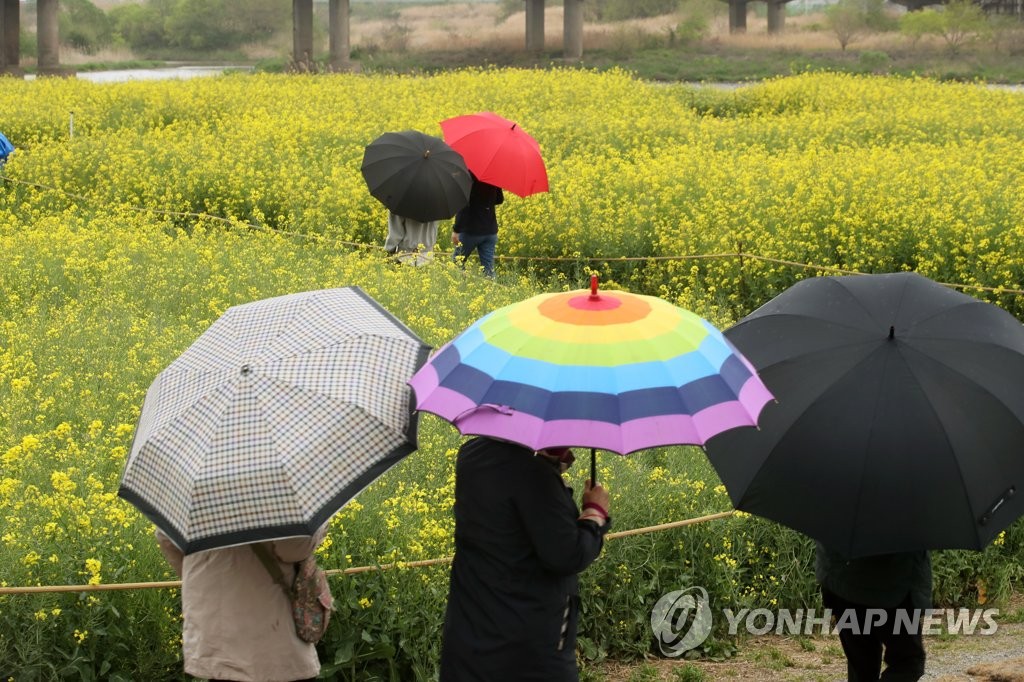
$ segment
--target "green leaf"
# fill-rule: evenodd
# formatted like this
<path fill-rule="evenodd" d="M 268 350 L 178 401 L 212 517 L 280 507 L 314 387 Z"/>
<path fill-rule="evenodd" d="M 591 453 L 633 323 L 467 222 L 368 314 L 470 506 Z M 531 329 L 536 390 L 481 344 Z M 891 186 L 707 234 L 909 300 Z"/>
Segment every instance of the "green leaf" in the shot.
<path fill-rule="evenodd" d="M 344 640 L 337 648 L 335 652 L 334 663 L 339 665 L 345 665 L 352 661 L 354 656 L 354 642 L 350 640 Z"/>

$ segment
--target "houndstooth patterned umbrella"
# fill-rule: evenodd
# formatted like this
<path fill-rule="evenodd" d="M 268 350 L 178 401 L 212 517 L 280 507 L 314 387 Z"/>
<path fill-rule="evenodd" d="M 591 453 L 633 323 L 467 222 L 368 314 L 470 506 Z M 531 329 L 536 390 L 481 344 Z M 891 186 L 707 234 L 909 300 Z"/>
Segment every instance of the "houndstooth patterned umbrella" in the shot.
<path fill-rule="evenodd" d="M 134 504 L 187 553 L 224 546 L 314 533 L 317 528 L 365 487 L 416 448 L 416 419 L 407 381 L 426 360 L 430 347 L 357 286 L 282 296 L 232 307 L 156 378 L 147 393 L 118 494 Z"/>

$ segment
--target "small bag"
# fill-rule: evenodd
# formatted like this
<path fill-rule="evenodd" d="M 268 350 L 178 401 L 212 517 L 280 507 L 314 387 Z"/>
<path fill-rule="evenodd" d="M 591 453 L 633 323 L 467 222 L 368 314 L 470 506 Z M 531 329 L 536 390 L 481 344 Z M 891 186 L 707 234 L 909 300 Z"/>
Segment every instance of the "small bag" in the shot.
<path fill-rule="evenodd" d="M 277 560 L 268 550 L 266 546 L 258 543 L 250 546 L 274 580 L 283 590 L 290 603 L 297 636 L 303 641 L 316 644 L 326 632 L 334 605 L 325 571 L 317 565 L 314 554 L 296 564 L 296 573 L 291 588 L 287 585 Z"/>

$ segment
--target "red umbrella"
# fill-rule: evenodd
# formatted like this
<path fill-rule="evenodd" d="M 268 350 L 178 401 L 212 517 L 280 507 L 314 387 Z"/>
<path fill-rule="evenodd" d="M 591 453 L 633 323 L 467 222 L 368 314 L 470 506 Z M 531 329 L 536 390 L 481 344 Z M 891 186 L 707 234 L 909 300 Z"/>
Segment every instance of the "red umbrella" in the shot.
<path fill-rule="evenodd" d="M 538 142 L 514 122 L 490 112 L 482 112 L 448 119 L 440 123 L 445 141 L 462 155 L 470 171 L 480 180 L 512 192 L 522 197 L 549 190 L 546 170 Z"/>

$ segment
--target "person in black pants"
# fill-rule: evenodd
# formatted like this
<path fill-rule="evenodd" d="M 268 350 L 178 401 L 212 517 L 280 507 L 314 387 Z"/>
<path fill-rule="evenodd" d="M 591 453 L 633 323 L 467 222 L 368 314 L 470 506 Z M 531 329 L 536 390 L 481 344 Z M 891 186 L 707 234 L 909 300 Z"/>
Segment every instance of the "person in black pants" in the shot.
<path fill-rule="evenodd" d="M 456 462 L 455 495 L 455 545 L 440 662 L 440 682 L 576 682 L 578 678 L 575 648 L 579 610 L 578 573 L 598 558 L 608 526 L 608 493 L 601 486 L 585 487 L 581 514 L 560 474 L 573 459 L 570 449 L 533 451 L 519 445 L 483 437 L 470 440 L 461 447 Z"/>
<path fill-rule="evenodd" d="M 913 682 L 924 676 L 926 656 L 921 631 L 926 610 L 931 608 L 932 577 L 929 553 L 925 550 L 848 559 L 818 543 L 816 550 L 816 577 L 820 585 L 824 606 L 832 612 L 847 662 L 849 682 Z"/>
<path fill-rule="evenodd" d="M 474 250 L 478 251 L 480 262 L 487 277 L 494 278 L 494 259 L 497 241 L 498 227 L 495 207 L 504 201 L 503 193 L 500 188 L 479 180 L 474 175 L 468 204 L 456 214 L 453 225 L 452 242 L 455 247 L 452 259 L 457 261 L 461 258 L 463 265 Z"/>

